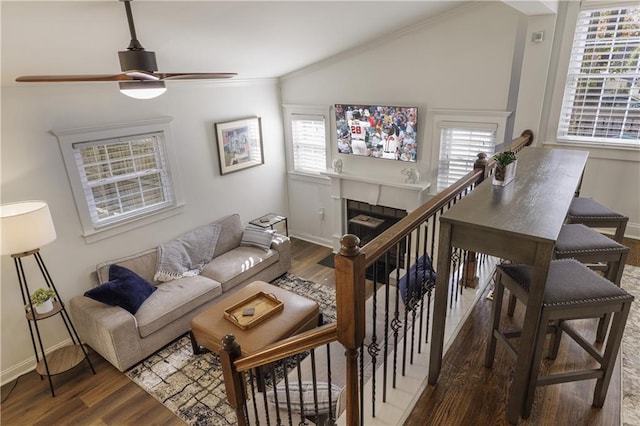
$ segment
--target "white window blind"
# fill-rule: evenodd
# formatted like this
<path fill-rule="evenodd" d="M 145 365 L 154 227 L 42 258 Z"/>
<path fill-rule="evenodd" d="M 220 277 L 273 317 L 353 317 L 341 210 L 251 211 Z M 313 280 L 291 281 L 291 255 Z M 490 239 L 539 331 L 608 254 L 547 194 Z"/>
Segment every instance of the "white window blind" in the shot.
<path fill-rule="evenodd" d="M 558 130 L 558 137 L 581 141 L 619 144 L 623 143 L 640 144 L 640 6 L 597 8 L 584 9 L 579 13 L 570 61 Z"/>
<path fill-rule="evenodd" d="M 94 227 L 102 226 L 172 205 L 175 201 L 168 174 L 168 166 L 164 149 L 162 132 L 73 144 L 73 150 L 89 211 Z"/>
<path fill-rule="evenodd" d="M 440 124 L 440 152 L 437 185 L 437 191 L 441 191 L 455 182 L 471 171 L 476 160 L 478 152 L 483 152 L 490 156 L 495 153 L 497 124 L 481 123 L 444 122 Z"/>
<path fill-rule="evenodd" d="M 291 119 L 294 170 L 299 172 L 312 173 L 317 174 L 326 170 L 326 160 L 325 121 L 323 116 L 312 116 L 294 115 Z"/>

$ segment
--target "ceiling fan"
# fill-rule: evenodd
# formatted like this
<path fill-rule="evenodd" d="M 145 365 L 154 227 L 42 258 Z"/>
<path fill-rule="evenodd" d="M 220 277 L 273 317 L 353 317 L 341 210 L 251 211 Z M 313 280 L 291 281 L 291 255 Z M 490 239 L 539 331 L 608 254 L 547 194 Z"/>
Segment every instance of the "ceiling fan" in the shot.
<path fill-rule="evenodd" d="M 225 79 L 233 77 L 238 73 L 158 73 L 155 52 L 145 50 L 137 39 L 131 8 L 131 0 L 118 0 L 124 2 L 130 32 L 131 40 L 127 50 L 118 52 L 119 60 L 122 72 L 117 74 L 85 75 L 44 75 L 22 76 L 17 78 L 16 82 L 80 82 L 115 81 L 119 82 L 121 92 L 128 96 L 141 99 L 149 99 L 160 95 L 166 91 L 165 81 L 172 80 L 219 79 Z"/>

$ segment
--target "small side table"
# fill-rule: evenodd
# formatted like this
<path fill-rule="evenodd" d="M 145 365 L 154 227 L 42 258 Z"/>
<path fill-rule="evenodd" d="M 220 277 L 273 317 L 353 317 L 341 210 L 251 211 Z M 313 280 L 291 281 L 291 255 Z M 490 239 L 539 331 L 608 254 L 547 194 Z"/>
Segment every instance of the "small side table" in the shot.
<path fill-rule="evenodd" d="M 275 225 L 279 223 L 284 222 L 285 231 L 285 235 L 288 236 L 288 226 L 287 217 L 279 215 L 273 213 L 269 213 L 264 215 L 249 222 L 250 224 L 264 228 L 268 228 L 273 230 Z"/>

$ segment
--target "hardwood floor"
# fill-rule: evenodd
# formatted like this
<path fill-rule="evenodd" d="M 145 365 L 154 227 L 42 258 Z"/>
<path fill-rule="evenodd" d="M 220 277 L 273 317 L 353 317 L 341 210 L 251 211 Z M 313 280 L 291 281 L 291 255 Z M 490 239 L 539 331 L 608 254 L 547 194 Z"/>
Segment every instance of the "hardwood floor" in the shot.
<path fill-rule="evenodd" d="M 95 377 L 85 364 L 53 378 L 57 396 L 52 399 L 46 380 L 42 380 L 34 371 L 2 387 L 1 421 L 3 425 L 61 424 L 88 425 L 145 425 L 150 424 L 179 425 L 184 423 L 160 403 L 150 396 L 97 354 L 91 352 L 91 359 L 96 370 Z M 511 359 L 498 358 L 494 370 L 487 370 L 481 365 L 484 352 L 483 339 L 486 332 L 487 303 L 480 303 L 472 319 L 468 322 L 451 353 L 459 354 L 460 360 L 446 358 L 440 384 L 426 389 L 406 425 L 445 424 L 449 425 L 462 424 L 502 424 L 512 362 Z M 530 424 L 616 424 L 619 419 L 619 379 L 611 384 L 608 398 L 603 410 L 590 409 L 590 396 L 592 386 L 588 381 L 581 384 L 552 386 L 538 392 Z M 331 249 L 293 238 L 293 263 L 291 273 L 333 287 L 335 283 L 332 269 L 316 263 L 331 253 Z M 640 241 L 629 241 L 634 244 L 629 263 L 640 266 Z M 574 386 L 564 390 L 563 386 Z"/>
<path fill-rule="evenodd" d="M 404 426 L 447 425 L 507 425 L 505 409 L 515 362 L 499 344 L 493 369 L 484 368 L 485 346 L 488 334 L 491 303 L 483 297 L 474 309 L 470 320 L 466 322 L 445 358 L 438 385 L 426 387 Z M 618 358 L 614 375 L 610 385 L 604 407 L 598 410 L 591 407 L 595 380 L 567 383 L 537 388 L 531 418 L 519 421 L 521 425 L 620 425 L 620 358 Z M 564 338 L 562 343 L 558 358 L 552 362 L 544 360 L 542 374 L 568 368 L 581 368 L 586 365 L 597 366 L 572 339 Z M 624 243 L 630 248 L 627 264 L 640 266 L 640 240 L 625 239 Z M 594 321 L 583 321 L 585 334 L 596 329 Z M 515 315 L 516 324 L 520 324 L 523 308 L 519 306 Z M 507 325 L 506 306 L 506 301 L 503 307 L 503 323 Z"/>

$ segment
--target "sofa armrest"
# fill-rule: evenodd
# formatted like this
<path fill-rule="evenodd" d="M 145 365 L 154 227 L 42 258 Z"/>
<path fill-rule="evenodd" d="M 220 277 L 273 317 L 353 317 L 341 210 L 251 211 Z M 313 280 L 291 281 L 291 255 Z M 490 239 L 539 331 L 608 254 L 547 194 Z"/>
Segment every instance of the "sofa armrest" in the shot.
<path fill-rule="evenodd" d="M 271 249 L 276 250 L 279 254 L 279 262 L 281 263 L 283 271 L 288 271 L 291 267 L 291 243 L 290 238 L 286 236 L 281 234 L 275 234 L 271 244 Z"/>
<path fill-rule="evenodd" d="M 84 296 L 76 296 L 69 301 L 69 308 L 76 330 L 82 340 L 121 371 L 125 370 L 142 357 L 142 351 L 136 318 L 126 310 L 116 306 L 107 305 Z"/>

